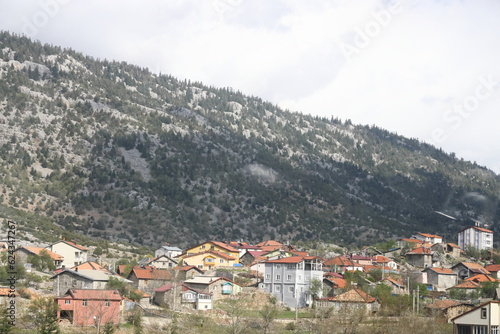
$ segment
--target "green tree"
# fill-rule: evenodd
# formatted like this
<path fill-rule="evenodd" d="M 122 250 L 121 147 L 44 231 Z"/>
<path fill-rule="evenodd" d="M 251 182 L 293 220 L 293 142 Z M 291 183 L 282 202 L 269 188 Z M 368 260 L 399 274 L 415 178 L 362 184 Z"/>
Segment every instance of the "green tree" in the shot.
<path fill-rule="evenodd" d="M 8 316 L 10 316 L 8 308 L 8 305 L 4 303 L 4 304 L 0 306 L 1 307 L 0 312 L 0 333 L 5 334 L 3 333 L 7 334 L 12 333 L 12 332 L 14 328 L 11 322 L 12 321 L 14 321 Z"/>
<path fill-rule="evenodd" d="M 272 324 L 278 315 L 279 311 L 276 305 L 272 304 L 266 304 L 263 309 L 259 311 L 259 314 L 262 320 L 261 328 L 262 328 L 264 334 L 270 333 L 271 328 Z"/>
<path fill-rule="evenodd" d="M 37 330 L 38 334 L 59 334 L 60 332 L 57 316 L 58 306 L 55 302 L 53 298 L 47 297 L 43 298 L 39 298 L 32 301 L 28 308 L 30 316 L 30 320 Z"/>

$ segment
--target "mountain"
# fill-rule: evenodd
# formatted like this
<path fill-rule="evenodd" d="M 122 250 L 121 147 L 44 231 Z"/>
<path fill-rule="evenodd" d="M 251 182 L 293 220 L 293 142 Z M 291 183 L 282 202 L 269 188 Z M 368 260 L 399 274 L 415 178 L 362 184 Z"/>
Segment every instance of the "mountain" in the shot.
<path fill-rule="evenodd" d="M 94 237 L 154 246 L 167 242 L 183 246 L 207 239 L 259 241 L 269 238 L 283 241 L 322 240 L 346 245 L 380 241 L 417 232 L 438 233 L 452 240 L 458 230 L 476 219 L 494 226 L 500 215 L 498 201 L 499 177 L 491 171 L 424 143 L 372 126 L 355 125 L 335 118 L 327 119 L 289 112 L 259 98 L 228 88 L 216 88 L 162 74 L 156 76 L 147 69 L 121 62 L 95 59 L 69 49 L 43 44 L 5 32 L 0 32 L 0 214 L 17 220 L 24 234 L 52 240 L 60 235 Z M 440 211 L 460 218 L 452 221 L 434 212 Z"/>

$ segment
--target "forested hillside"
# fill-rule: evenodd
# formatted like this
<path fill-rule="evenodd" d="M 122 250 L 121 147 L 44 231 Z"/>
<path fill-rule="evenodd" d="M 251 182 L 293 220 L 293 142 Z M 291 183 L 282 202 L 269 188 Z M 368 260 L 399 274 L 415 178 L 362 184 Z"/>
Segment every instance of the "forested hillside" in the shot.
<path fill-rule="evenodd" d="M 181 246 L 206 239 L 260 241 L 268 238 L 282 240 L 321 240 L 344 244 L 375 242 L 416 232 L 440 233 L 453 240 L 456 232 L 474 218 L 489 224 L 495 224 L 500 216 L 498 207 L 499 177 L 489 170 L 414 139 L 409 139 L 373 126 L 354 125 L 348 120 L 320 118 L 286 111 L 273 104 L 228 88 L 207 87 L 200 83 L 181 80 L 122 62 L 94 59 L 74 51 L 43 44 L 2 32 L 0 38 L 0 216 L 17 218 L 25 231 L 48 239 L 58 237 L 58 233 L 72 233 L 155 246 L 167 241 Z M 436 209 L 461 218 L 453 221 L 436 214 Z"/>

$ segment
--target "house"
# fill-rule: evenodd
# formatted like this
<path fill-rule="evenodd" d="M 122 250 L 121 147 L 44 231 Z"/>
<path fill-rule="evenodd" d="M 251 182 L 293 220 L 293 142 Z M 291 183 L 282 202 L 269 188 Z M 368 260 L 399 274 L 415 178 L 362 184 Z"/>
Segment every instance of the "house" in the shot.
<path fill-rule="evenodd" d="M 160 306 L 167 307 L 171 310 L 180 310 L 184 308 L 199 310 L 209 310 L 213 308 L 212 294 L 198 291 L 184 284 L 176 283 L 170 283 L 155 290 L 154 302 Z"/>
<path fill-rule="evenodd" d="M 34 256 L 39 257 L 45 255 L 45 254 L 51 258 L 56 268 L 60 268 L 63 262 L 64 257 L 51 251 L 44 248 L 38 247 L 23 246 L 16 250 L 16 256 L 21 262 L 26 263 L 30 262 L 29 259 Z"/>
<path fill-rule="evenodd" d="M 407 293 L 405 284 L 399 280 L 395 278 L 390 277 L 386 277 L 380 281 L 381 283 L 386 285 L 390 287 L 391 289 L 391 294 L 396 295 L 402 295 Z"/>
<path fill-rule="evenodd" d="M 155 256 L 156 258 L 160 257 L 164 255 L 170 258 L 174 258 L 181 254 L 182 254 L 182 250 L 177 247 L 174 247 L 167 244 L 168 245 L 165 245 L 156 250 L 155 251 Z"/>
<path fill-rule="evenodd" d="M 170 269 L 177 266 L 178 262 L 174 260 L 170 257 L 166 255 L 161 255 L 147 262 L 146 265 L 148 265 L 154 267 L 158 269 Z"/>
<path fill-rule="evenodd" d="M 316 294 L 321 297 L 321 283 L 323 280 L 322 259 L 318 257 L 309 257 L 293 256 L 291 257 L 274 260 L 269 260 L 264 263 L 264 280 L 259 287 L 266 292 L 270 293 L 287 305 L 292 308 L 301 308 L 307 306 L 312 306 L 313 294 Z M 313 287 L 314 282 L 319 282 L 319 291 L 313 291 Z"/>
<path fill-rule="evenodd" d="M 195 246 L 188 249 L 182 254 L 177 257 L 182 258 L 187 256 L 204 252 L 209 251 L 213 251 L 225 254 L 235 259 L 233 263 L 239 263 L 239 254 L 240 254 L 238 250 L 224 243 L 216 241 L 208 241 Z"/>
<path fill-rule="evenodd" d="M 452 319 L 453 327 L 453 333 L 456 334 L 477 334 L 475 333 L 495 334 L 499 333 L 500 325 L 500 301 L 494 301 L 494 300 L 478 306 Z"/>
<path fill-rule="evenodd" d="M 381 266 L 386 266 L 390 268 L 390 269 L 394 271 L 398 271 L 398 264 L 393 260 L 385 256 L 380 255 L 376 255 L 373 257 L 373 261 L 376 265 Z"/>
<path fill-rule="evenodd" d="M 55 295 L 59 295 L 69 289 L 105 289 L 107 284 L 111 278 L 130 283 L 130 281 L 110 271 L 94 262 L 86 262 L 70 269 L 59 270 L 55 275 L 50 278 L 53 280 L 53 291 Z"/>
<path fill-rule="evenodd" d="M 443 242 L 443 238 L 440 236 L 431 234 L 423 233 L 417 233 L 416 235 L 412 236 L 412 239 L 416 239 L 421 241 L 424 242 L 432 244 L 441 243 Z"/>
<path fill-rule="evenodd" d="M 491 273 L 492 277 L 497 278 L 497 279 L 500 278 L 498 274 L 498 273 L 500 270 L 500 264 L 490 264 L 485 267 L 486 270 Z"/>
<path fill-rule="evenodd" d="M 349 259 L 362 266 L 369 265 L 373 265 L 373 260 L 371 257 L 356 255 L 351 255 L 350 254 Z"/>
<path fill-rule="evenodd" d="M 440 318 L 445 321 L 450 323 L 452 319 L 470 310 L 474 307 L 473 304 L 452 300 L 438 300 L 434 302 L 426 305 L 425 308 L 429 316 Z"/>
<path fill-rule="evenodd" d="M 421 268 L 431 267 L 433 263 L 433 258 L 434 252 L 428 248 L 424 247 L 418 247 L 409 252 L 408 251 L 405 255 L 407 263 L 413 266 Z"/>
<path fill-rule="evenodd" d="M 493 247 L 493 231 L 478 226 L 478 222 L 476 225 L 467 227 L 458 232 L 458 246 L 464 250 L 469 247 L 473 247 L 479 250 L 492 249 Z"/>
<path fill-rule="evenodd" d="M 198 276 L 185 281 L 184 280 L 184 284 L 189 287 L 203 293 L 212 295 L 212 299 L 215 301 L 220 299 L 224 299 L 237 294 L 242 291 L 242 287 L 229 279 L 224 277 Z"/>
<path fill-rule="evenodd" d="M 330 271 L 334 272 L 343 273 L 346 271 L 353 271 L 357 270 L 359 271 L 363 271 L 363 266 L 345 257 L 339 256 L 332 259 L 327 260 L 323 262 L 323 267 L 328 268 Z"/>
<path fill-rule="evenodd" d="M 131 281 L 134 287 L 145 292 L 149 294 L 153 294 L 154 290 L 164 285 L 173 280 L 173 276 L 172 271 L 168 270 L 158 269 L 151 267 L 140 267 L 134 266 L 131 271 L 127 277 L 127 279 Z"/>
<path fill-rule="evenodd" d="M 480 264 L 472 262 L 460 262 L 452 267 L 451 269 L 457 274 L 459 279 L 462 280 L 475 275 L 477 274 L 481 274 L 490 275 L 491 273 L 482 266 Z"/>
<path fill-rule="evenodd" d="M 456 285 L 458 282 L 457 274 L 452 270 L 448 268 L 434 267 L 429 267 L 423 270 L 427 275 L 427 284 L 432 284 L 435 290 L 439 291 L 443 291 Z"/>
<path fill-rule="evenodd" d="M 61 240 L 45 248 L 50 251 L 55 253 L 63 257 L 63 260 L 60 267 L 72 268 L 71 267 L 78 265 L 87 261 L 88 249 L 75 243 L 65 240 Z"/>
<path fill-rule="evenodd" d="M 250 266 L 256 262 L 261 260 L 265 258 L 264 255 L 268 253 L 261 251 L 263 250 L 246 250 L 240 257 L 239 263 L 245 266 Z"/>
<path fill-rule="evenodd" d="M 363 291 L 359 289 L 353 289 L 334 297 L 322 298 L 315 300 L 315 304 L 317 308 L 321 308 L 332 309 L 334 313 L 341 313 L 344 309 L 348 309 L 353 310 L 353 309 L 362 310 L 366 315 L 370 315 L 375 313 L 379 311 L 381 306 L 377 299 L 369 295 Z"/>
<path fill-rule="evenodd" d="M 179 266 L 173 268 L 174 274 L 177 280 L 183 281 L 194 277 L 200 276 L 204 274 L 204 271 L 195 266 L 183 266 L 179 267 Z"/>
<path fill-rule="evenodd" d="M 207 250 L 202 252 L 188 255 L 185 255 L 179 263 L 183 266 L 195 266 L 203 270 L 211 270 L 216 268 L 225 267 L 233 267 L 238 263 L 238 259 L 230 255 L 214 250 Z"/>
<path fill-rule="evenodd" d="M 463 282 L 456 285 L 448 289 L 448 292 L 451 292 L 451 289 L 462 290 L 470 297 L 472 295 L 476 293 L 478 288 L 480 288 L 481 284 L 475 281 L 463 281 Z"/>
<path fill-rule="evenodd" d="M 88 289 L 84 290 L 78 289 L 69 289 L 63 296 L 54 298 L 58 305 L 57 318 L 61 320 L 65 319 L 69 320 L 71 324 L 79 326 L 93 326 L 97 324 L 103 325 L 109 323 L 118 324 L 120 315 L 120 307 L 122 299 L 121 294 L 116 290 L 102 290 Z"/>
<path fill-rule="evenodd" d="M 347 282 L 343 277 L 343 276 L 336 273 L 325 273 L 323 279 L 323 289 L 326 293 L 327 298 L 328 297 L 332 297 L 337 294 L 340 294 L 337 292 L 341 291 L 344 292 L 347 287 Z"/>

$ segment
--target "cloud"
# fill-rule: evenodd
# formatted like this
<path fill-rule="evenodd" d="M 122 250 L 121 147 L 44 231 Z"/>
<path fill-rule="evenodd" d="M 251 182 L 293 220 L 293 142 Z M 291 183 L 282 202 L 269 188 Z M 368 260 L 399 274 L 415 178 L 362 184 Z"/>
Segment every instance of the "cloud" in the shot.
<path fill-rule="evenodd" d="M 160 72 L 221 87 L 229 86 L 250 95 L 256 95 L 286 108 L 316 115 L 340 117 L 361 124 L 374 124 L 403 135 L 431 142 L 436 129 L 445 131 L 446 139 L 432 142 L 446 150 L 500 172 L 500 162 L 495 153 L 500 150 L 499 132 L 494 128 L 499 122 L 500 95 L 496 90 L 462 121 L 458 128 L 445 120 L 448 110 L 473 95 L 480 77 L 493 76 L 500 79 L 497 61 L 500 55 L 500 24 L 497 19 L 500 14 L 500 3 L 494 0 L 476 1 L 411 1 L 383 0 L 348 1 L 344 0 L 307 2 L 299 0 L 211 0 L 207 1 L 181 0 L 140 2 L 128 0 L 87 1 L 55 0 L 0 1 L 0 29 L 21 33 L 28 22 L 55 3 L 59 6 L 33 37 L 45 42 L 72 48 L 95 57 L 127 61 Z M 346 57 L 345 46 L 363 41 L 362 34 L 368 37 L 351 57 Z M 399 5 L 400 11 L 391 12 L 390 7 Z"/>

